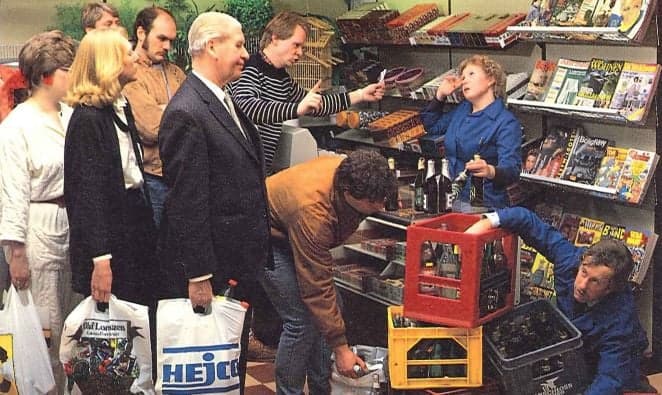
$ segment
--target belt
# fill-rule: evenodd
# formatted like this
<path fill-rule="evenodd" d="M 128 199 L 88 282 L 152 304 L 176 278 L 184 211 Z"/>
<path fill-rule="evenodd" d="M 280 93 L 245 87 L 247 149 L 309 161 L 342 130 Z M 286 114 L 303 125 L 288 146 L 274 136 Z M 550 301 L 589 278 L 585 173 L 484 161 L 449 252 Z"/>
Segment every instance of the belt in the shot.
<path fill-rule="evenodd" d="M 65 208 L 66 206 L 64 196 L 60 196 L 49 200 L 39 201 L 31 201 L 31 203 L 42 203 L 55 204 L 59 206 L 61 208 Z"/>

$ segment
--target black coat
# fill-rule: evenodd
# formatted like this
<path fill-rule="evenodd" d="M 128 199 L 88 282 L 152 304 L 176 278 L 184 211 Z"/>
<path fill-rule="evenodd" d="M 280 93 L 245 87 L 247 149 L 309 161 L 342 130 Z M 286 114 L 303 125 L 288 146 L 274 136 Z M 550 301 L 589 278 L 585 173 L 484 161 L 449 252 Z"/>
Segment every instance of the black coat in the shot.
<path fill-rule="evenodd" d="M 141 188 L 132 195 L 126 193 L 117 133 L 113 119 L 113 106 L 99 107 L 80 105 L 75 107 L 67 129 L 64 158 L 64 193 L 70 228 L 70 254 L 74 290 L 85 295 L 90 295 L 90 283 L 93 266 L 92 258 L 111 253 L 111 269 L 113 274 L 112 293 L 121 299 L 147 304 L 146 295 L 154 288 L 150 281 L 153 276 L 156 232 L 153 222 L 151 206 L 145 188 Z M 141 171 L 140 148 L 131 109 L 128 105 L 125 111 L 130 133 Z M 135 196 L 141 197 L 139 204 Z"/>
<path fill-rule="evenodd" d="M 216 294 L 224 289 L 230 277 L 239 281 L 238 297 L 250 300 L 249 295 L 256 284 L 256 269 L 266 264 L 269 247 L 269 222 L 262 145 L 257 130 L 247 117 L 235 106 L 249 141 L 244 137 L 223 105 L 213 93 L 201 80 L 191 73 L 168 104 L 163 116 L 159 133 L 159 144 L 164 180 L 169 189 L 165 204 L 159 239 L 158 253 L 163 283 L 163 297 L 188 297 L 188 279 L 213 273 L 212 286 Z"/>

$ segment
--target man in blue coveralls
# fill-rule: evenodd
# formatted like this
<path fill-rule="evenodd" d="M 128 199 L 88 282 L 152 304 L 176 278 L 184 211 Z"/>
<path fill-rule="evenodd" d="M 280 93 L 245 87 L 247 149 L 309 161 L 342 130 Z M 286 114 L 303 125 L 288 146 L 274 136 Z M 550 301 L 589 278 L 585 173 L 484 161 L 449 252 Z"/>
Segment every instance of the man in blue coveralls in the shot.
<path fill-rule="evenodd" d="M 574 246 L 556 229 L 525 208 L 513 207 L 490 213 L 469 228 L 466 232 L 476 234 L 498 226 L 520 235 L 526 244 L 532 246 L 554 264 L 555 287 L 558 307 L 582 333 L 584 352 L 591 380 L 585 395 L 603 395 L 620 394 L 627 389 L 638 389 L 642 388 L 640 370 L 641 357 L 648 344 L 646 334 L 639 321 L 632 290 L 627 280 L 634 264 L 629 250 L 621 241 L 606 239 L 600 241 L 588 248 Z"/>

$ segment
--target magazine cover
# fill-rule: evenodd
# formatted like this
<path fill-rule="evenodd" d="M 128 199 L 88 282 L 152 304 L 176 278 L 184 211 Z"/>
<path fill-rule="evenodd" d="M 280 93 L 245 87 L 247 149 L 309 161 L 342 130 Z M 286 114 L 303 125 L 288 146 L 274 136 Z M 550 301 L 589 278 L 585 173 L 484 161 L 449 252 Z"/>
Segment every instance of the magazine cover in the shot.
<path fill-rule="evenodd" d="M 543 298 L 550 299 L 555 295 L 554 282 L 553 263 L 541 254 L 537 253 L 531 269 L 531 275 L 529 287 L 525 289 L 523 293 L 531 299 L 539 299 Z"/>
<path fill-rule="evenodd" d="M 617 185 L 628 151 L 628 149 L 608 146 L 606 152 L 598 169 L 594 184 L 596 186 L 606 188 L 615 189 Z"/>
<path fill-rule="evenodd" d="M 557 0 L 552 12 L 551 25 L 567 26 L 572 25 L 577 14 L 583 1 L 581 0 Z"/>
<path fill-rule="evenodd" d="M 657 158 L 654 152 L 634 149 L 630 149 L 624 162 L 623 168 L 617 186 L 617 191 L 619 199 L 627 201 L 636 204 L 640 203 L 644 196 L 644 192 L 653 177 L 653 165 Z"/>
<path fill-rule="evenodd" d="M 655 94 L 660 67 L 656 64 L 648 64 L 629 62 L 625 62 L 609 108 L 618 109 L 623 116 L 627 119 L 634 122 L 642 121 L 646 116 L 651 105 L 652 100 Z"/>
<path fill-rule="evenodd" d="M 577 246 L 590 246 L 598 242 L 601 238 L 605 222 L 598 220 L 586 217 L 581 217 L 579 223 L 576 239 L 574 244 Z"/>
<path fill-rule="evenodd" d="M 598 169 L 606 152 L 609 141 L 603 138 L 578 135 L 576 138 L 576 142 L 568 160 L 561 178 L 567 180 L 574 182 L 592 185 L 595 181 Z"/>
<path fill-rule="evenodd" d="M 573 25 L 580 26 L 591 26 L 593 23 L 594 14 L 599 1 L 600 0 L 583 0 L 575 17 L 573 21 Z"/>
<path fill-rule="evenodd" d="M 586 107 L 595 107 L 604 108 L 608 107 L 615 89 L 625 61 L 611 61 L 598 58 L 593 58 L 585 75 L 581 82 L 578 92 L 573 103 L 575 105 Z"/>
<path fill-rule="evenodd" d="M 556 228 L 559 226 L 563 212 L 563 207 L 557 204 L 550 204 L 546 202 L 541 202 L 535 205 L 534 211 L 543 221 L 547 223 Z"/>
<path fill-rule="evenodd" d="M 634 263 L 634 267 L 630 275 L 629 280 L 638 284 L 642 283 L 649 268 L 658 237 L 657 234 L 646 231 L 631 230 L 627 230 L 624 237 L 625 244 L 629 249 L 632 254 Z"/>
<path fill-rule="evenodd" d="M 561 221 L 559 225 L 559 230 L 562 235 L 569 241 L 574 242 L 577 236 L 577 234 L 581 217 L 575 214 L 566 212 L 562 215 Z"/>
<path fill-rule="evenodd" d="M 602 233 L 601 239 L 611 239 L 624 241 L 626 233 L 626 227 L 620 225 L 605 223 L 603 228 Z"/>
<path fill-rule="evenodd" d="M 523 100 L 544 101 L 546 91 L 552 80 L 553 75 L 556 68 L 556 63 L 553 61 L 540 59 L 536 62 L 527 86 L 527 90 Z"/>
<path fill-rule="evenodd" d="M 615 0 L 597 0 L 597 2 L 593 16 L 592 25 L 594 27 L 602 27 L 607 26 L 612 10 L 613 6 L 616 5 Z"/>
<path fill-rule="evenodd" d="M 579 89 L 580 84 L 584 77 L 589 66 L 589 61 L 577 61 L 566 59 L 559 59 L 556 69 L 545 98 L 544 102 L 551 104 L 555 103 L 560 104 L 573 104 Z"/>
<path fill-rule="evenodd" d="M 561 167 L 567 143 L 571 135 L 570 131 L 564 128 L 558 127 L 554 127 L 545 137 L 541 143 L 538 156 L 534 170 L 530 173 L 536 175 L 554 178 Z"/>
<path fill-rule="evenodd" d="M 0 394 L 18 395 L 18 393 L 15 382 L 15 377 L 13 365 L 13 336 L 10 334 L 0 334 Z"/>

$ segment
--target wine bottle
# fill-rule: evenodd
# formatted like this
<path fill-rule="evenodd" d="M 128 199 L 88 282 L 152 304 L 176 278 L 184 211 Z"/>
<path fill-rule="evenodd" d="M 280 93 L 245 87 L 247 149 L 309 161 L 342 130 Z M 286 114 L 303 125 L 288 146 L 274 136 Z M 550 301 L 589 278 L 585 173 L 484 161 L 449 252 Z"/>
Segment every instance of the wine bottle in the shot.
<path fill-rule="evenodd" d="M 397 211 L 399 207 L 398 198 L 398 191 L 396 187 L 395 191 L 391 191 L 386 198 L 385 203 L 385 209 L 388 211 Z M 397 182 L 397 173 L 395 165 L 395 159 L 391 157 L 388 160 L 388 164 L 389 170 L 393 175 Z"/>
<path fill-rule="evenodd" d="M 482 207 L 484 203 L 484 177 L 479 177 L 474 172 L 471 176 L 470 201 L 471 206 L 478 207 Z M 480 155 L 475 153 L 473 161 L 477 161 L 480 160 Z"/>
<path fill-rule="evenodd" d="M 426 213 L 430 213 L 434 214 L 438 213 L 438 205 L 439 189 L 438 183 L 436 178 L 435 163 L 434 159 L 428 159 L 428 166 L 425 183 L 424 206 L 424 210 Z"/>
<path fill-rule="evenodd" d="M 416 177 L 414 181 L 414 211 L 424 211 L 424 201 L 425 167 L 425 160 L 422 156 L 418 161 L 418 171 Z"/>
<path fill-rule="evenodd" d="M 449 162 L 446 158 L 442 159 L 441 175 L 439 179 L 439 212 L 450 212 L 452 209 L 454 199 L 452 189 L 452 182 L 450 178 L 449 167 Z"/>

